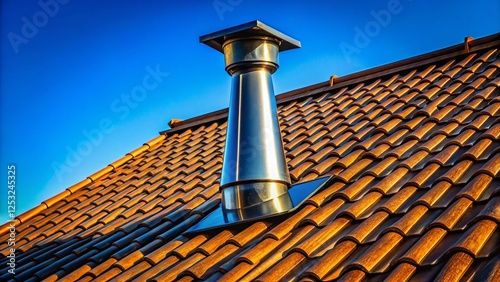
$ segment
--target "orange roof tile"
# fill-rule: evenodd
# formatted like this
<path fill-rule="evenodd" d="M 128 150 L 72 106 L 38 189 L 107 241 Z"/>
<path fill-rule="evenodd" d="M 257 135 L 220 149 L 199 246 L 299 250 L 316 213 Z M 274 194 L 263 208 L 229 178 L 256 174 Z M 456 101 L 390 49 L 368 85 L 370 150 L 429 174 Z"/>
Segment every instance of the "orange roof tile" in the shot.
<path fill-rule="evenodd" d="M 101 170 L 16 218 L 17 234 L 16 248 L 17 280 L 74 281 L 112 280 L 161 281 L 224 280 L 228 281 L 317 280 L 362 280 L 366 279 L 396 281 L 493 279 L 498 273 L 500 225 L 500 34 L 467 42 L 467 50 L 463 44 L 278 95 L 278 109 L 286 154 L 293 182 L 298 182 L 328 175 L 334 175 L 331 185 L 316 193 L 292 214 L 220 229 L 196 235 L 186 235 L 186 231 L 220 205 L 219 181 L 226 126 L 227 109 L 188 120 L 175 122 L 175 126 Z M 5 243 L 1 250 L 1 282 L 11 278 L 6 265 L 8 250 Z M 0 239 L 5 242 L 9 235 L 4 224 Z"/>

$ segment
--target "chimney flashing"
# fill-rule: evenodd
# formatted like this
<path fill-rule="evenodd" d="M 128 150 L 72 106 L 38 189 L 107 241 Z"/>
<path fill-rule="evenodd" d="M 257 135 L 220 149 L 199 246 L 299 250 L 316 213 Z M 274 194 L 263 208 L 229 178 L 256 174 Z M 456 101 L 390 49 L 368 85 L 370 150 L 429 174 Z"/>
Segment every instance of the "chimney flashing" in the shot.
<path fill-rule="evenodd" d="M 186 231 L 184 235 L 189 237 L 206 232 L 218 232 L 223 228 L 227 228 L 247 223 L 254 222 L 258 220 L 273 220 L 278 221 L 282 218 L 293 213 L 312 196 L 329 187 L 335 177 L 330 175 L 299 183 L 294 184 L 288 191 L 288 195 L 291 205 L 286 210 L 277 211 L 273 202 L 268 202 L 261 205 L 256 205 L 245 209 L 229 210 L 225 210 L 222 206 L 218 206 L 195 225 Z"/>

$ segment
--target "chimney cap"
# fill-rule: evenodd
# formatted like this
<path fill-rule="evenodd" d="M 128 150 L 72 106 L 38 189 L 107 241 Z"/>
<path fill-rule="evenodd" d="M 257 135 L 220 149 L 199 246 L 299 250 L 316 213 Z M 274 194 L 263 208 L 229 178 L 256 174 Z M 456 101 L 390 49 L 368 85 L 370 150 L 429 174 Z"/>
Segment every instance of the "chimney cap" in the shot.
<path fill-rule="evenodd" d="M 220 52 L 223 52 L 222 46 L 225 41 L 236 37 L 259 36 L 266 36 L 278 39 L 282 42 L 279 47 L 279 51 L 284 51 L 301 47 L 301 42 L 284 34 L 265 24 L 258 20 L 255 20 L 250 22 L 215 32 L 205 35 L 200 37 L 200 42 L 205 44 L 215 49 Z"/>

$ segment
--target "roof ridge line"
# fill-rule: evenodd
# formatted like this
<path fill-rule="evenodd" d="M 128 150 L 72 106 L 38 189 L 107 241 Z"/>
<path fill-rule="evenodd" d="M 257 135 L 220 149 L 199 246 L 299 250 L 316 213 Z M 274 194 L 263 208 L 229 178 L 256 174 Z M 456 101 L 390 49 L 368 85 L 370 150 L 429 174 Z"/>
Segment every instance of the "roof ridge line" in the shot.
<path fill-rule="evenodd" d="M 416 68 L 434 62 L 443 60 L 478 51 L 500 44 L 500 33 L 496 33 L 491 35 L 470 41 L 462 42 L 458 44 L 415 56 L 357 72 L 340 77 L 335 78 L 333 85 L 330 85 L 330 79 L 326 81 L 289 91 L 276 95 L 277 105 L 298 99 L 311 96 L 324 91 L 338 88 L 370 79 L 384 76 L 412 68 Z M 178 122 L 175 127 L 160 132 L 160 134 L 167 134 L 180 131 L 200 125 L 216 121 L 227 118 L 228 108 L 223 109 L 208 113 Z"/>
<path fill-rule="evenodd" d="M 160 135 L 143 144 L 142 146 L 126 154 L 121 158 L 94 173 L 83 180 L 67 188 L 63 191 L 46 200 L 42 201 L 41 204 L 15 217 L 15 219 L 7 222 L 0 227 L 1 229 L 5 225 L 9 225 L 13 221 L 17 220 L 20 225 L 44 210 L 47 209 L 66 197 L 71 195 L 80 189 L 94 182 L 103 176 L 119 167 L 128 161 L 134 158 L 143 152 L 167 138 L 165 134 L 160 134 Z"/>

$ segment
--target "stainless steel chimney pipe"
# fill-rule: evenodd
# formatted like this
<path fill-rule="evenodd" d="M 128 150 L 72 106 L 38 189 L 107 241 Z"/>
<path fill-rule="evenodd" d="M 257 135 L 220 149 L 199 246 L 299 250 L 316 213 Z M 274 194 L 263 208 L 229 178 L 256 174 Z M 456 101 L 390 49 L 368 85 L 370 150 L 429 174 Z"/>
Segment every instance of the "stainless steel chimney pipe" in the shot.
<path fill-rule="evenodd" d="M 278 68 L 278 52 L 299 47 L 301 43 L 281 33 L 258 21 L 248 23 L 200 37 L 200 41 L 224 53 L 226 70 L 232 77 L 226 141 L 220 186 L 222 194 L 222 206 L 225 211 L 237 217 L 242 218 L 250 211 L 257 210 L 261 213 L 270 214 L 285 211 L 293 207 L 287 190 L 291 184 L 283 148 L 272 79 L 272 75 Z"/>

